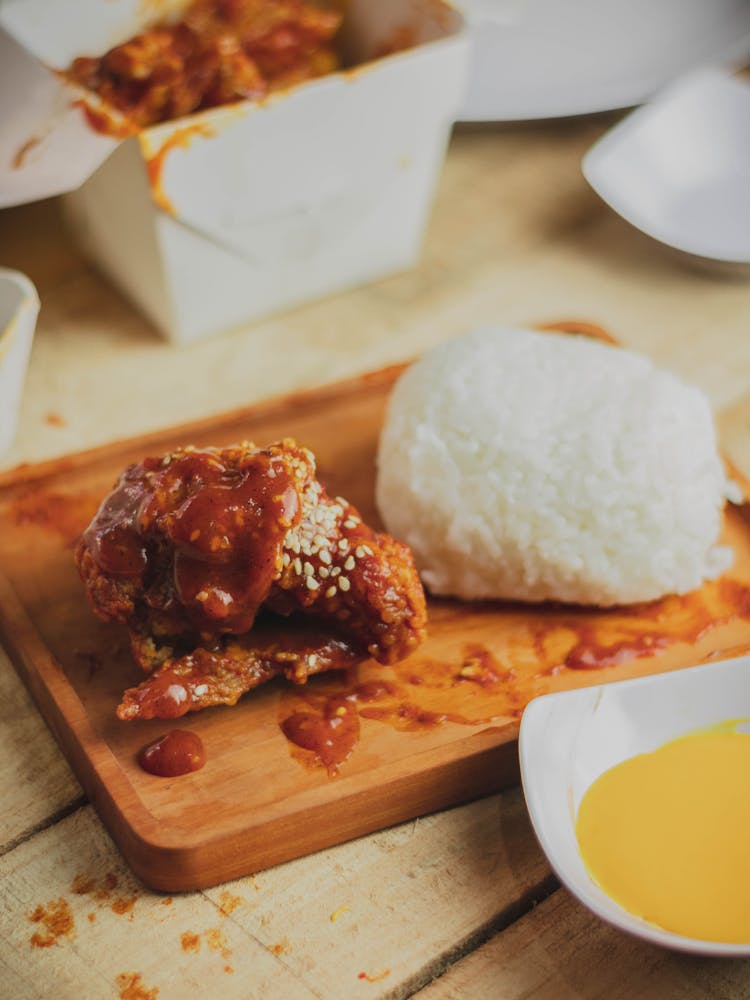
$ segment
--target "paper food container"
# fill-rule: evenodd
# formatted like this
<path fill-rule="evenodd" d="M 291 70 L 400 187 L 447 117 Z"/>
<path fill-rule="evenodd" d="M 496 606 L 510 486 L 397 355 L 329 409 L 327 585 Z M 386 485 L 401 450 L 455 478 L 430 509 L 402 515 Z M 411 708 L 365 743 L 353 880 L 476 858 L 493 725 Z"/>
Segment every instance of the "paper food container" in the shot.
<path fill-rule="evenodd" d="M 461 17 L 451 6 L 438 0 L 349 0 L 340 39 L 345 65 L 352 67 L 253 102 L 246 101 L 150 127 L 122 141 L 101 133 L 89 124 L 99 100 L 42 68 L 63 69 L 79 54 L 102 54 L 153 20 L 153 4 L 133 0 L 10 0 L 0 7 L 0 93 L 0 206 L 71 190 L 64 201 L 74 234 L 91 260 L 173 341 L 184 342 L 406 269 L 416 262 L 450 130 L 463 96 L 469 49 Z M 21 102 L 9 99 L 4 81 L 9 65 L 17 75 L 12 91 L 30 95 Z M 406 36 L 414 46 L 378 59 L 379 51 Z"/>
<path fill-rule="evenodd" d="M 39 309 L 39 300 L 35 287 L 26 276 L 17 271 L 0 268 L 0 456 L 12 445 L 16 432 L 23 388 Z"/>

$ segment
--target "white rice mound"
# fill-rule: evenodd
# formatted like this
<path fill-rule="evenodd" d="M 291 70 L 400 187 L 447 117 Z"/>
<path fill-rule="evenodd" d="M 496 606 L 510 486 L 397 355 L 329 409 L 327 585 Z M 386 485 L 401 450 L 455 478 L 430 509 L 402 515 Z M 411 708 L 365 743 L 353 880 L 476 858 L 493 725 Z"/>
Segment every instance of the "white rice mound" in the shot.
<path fill-rule="evenodd" d="M 471 599 L 549 600 L 601 606 L 647 601 L 669 593 L 685 593 L 731 566 L 732 550 L 717 546 L 726 486 L 709 405 L 703 394 L 635 353 L 583 337 L 508 328 L 484 328 L 433 349 L 405 372 L 395 387 L 380 440 L 376 500 L 388 531 L 411 546 L 425 584 L 433 593 Z"/>

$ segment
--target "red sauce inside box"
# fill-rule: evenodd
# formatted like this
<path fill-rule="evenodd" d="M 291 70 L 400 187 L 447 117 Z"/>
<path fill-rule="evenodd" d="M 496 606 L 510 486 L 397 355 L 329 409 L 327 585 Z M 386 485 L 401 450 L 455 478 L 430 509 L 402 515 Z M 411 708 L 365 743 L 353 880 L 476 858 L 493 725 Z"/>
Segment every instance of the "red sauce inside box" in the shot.
<path fill-rule="evenodd" d="M 268 93 L 336 70 L 340 64 L 333 42 L 343 16 L 335 7 L 298 0 L 193 0 L 177 21 L 162 20 L 100 56 L 80 56 L 63 73 L 70 80 L 99 95 L 106 105 L 140 128 L 184 116 L 194 112 L 247 99 L 259 99 Z M 89 122 L 99 130 L 112 133 L 114 125 L 107 115 L 88 115 Z"/>

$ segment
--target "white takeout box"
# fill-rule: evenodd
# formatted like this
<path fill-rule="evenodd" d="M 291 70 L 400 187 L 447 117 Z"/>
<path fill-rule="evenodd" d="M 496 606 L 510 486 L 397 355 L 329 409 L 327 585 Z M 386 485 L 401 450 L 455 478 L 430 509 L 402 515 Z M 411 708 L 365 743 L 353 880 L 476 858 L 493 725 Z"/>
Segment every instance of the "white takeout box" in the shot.
<path fill-rule="evenodd" d="M 0 268 L 0 455 L 7 451 L 14 439 L 17 427 L 22 394 L 39 308 L 39 300 L 35 287 L 26 276 L 17 271 Z"/>
<path fill-rule="evenodd" d="M 24 100 L 24 117 L 6 96 L 0 98 L 0 175 L 0 206 L 77 188 L 65 198 L 74 233 L 87 254 L 170 339 L 181 343 L 406 269 L 416 262 L 450 129 L 463 96 L 468 50 L 461 15 L 441 0 L 350 0 L 340 38 L 347 69 L 254 102 L 242 102 L 154 126 L 121 142 L 89 127 L 81 99 L 95 109 L 98 99 L 48 73 L 39 74 L 39 63 L 60 70 L 81 54 L 101 54 L 146 24 L 149 5 L 137 0 L 9 0 L 0 7 L 0 24 L 11 37 L 0 51 L 0 93 L 10 52 L 27 84 L 36 119 L 30 123 Z M 377 52 L 408 30 L 415 47 L 377 59 Z"/>

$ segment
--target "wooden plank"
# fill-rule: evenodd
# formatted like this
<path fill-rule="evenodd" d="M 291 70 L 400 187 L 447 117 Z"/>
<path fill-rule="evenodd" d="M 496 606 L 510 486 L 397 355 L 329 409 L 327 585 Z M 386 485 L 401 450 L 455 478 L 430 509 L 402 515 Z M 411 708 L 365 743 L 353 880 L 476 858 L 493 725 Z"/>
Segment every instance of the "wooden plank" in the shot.
<path fill-rule="evenodd" d="M 535 892 L 549 871 L 530 829 L 521 794 L 517 790 L 434 816 L 427 817 L 209 891 L 168 898 L 148 891 L 130 873 L 89 806 L 0 858 L 0 963 L 4 994 L 19 1000 L 37 998 L 40 983 L 54 983 L 59 998 L 115 995 L 118 975 L 138 973 L 145 988 L 158 990 L 158 1000 L 211 995 L 299 1000 L 312 996 L 335 1000 L 405 996 L 432 977 L 458 947 L 467 946 L 504 911 Z M 58 914 L 58 928 L 29 920 L 39 905 L 52 918 Z M 46 948 L 32 945 L 33 934 L 55 939 Z M 63 932 L 68 908 L 72 925 L 70 933 Z"/>
<path fill-rule="evenodd" d="M 0 648 L 0 758 L 3 762 L 3 807 L 0 811 L 0 854 L 60 813 L 81 801 L 81 788 L 5 653 Z"/>
<path fill-rule="evenodd" d="M 745 1000 L 750 997 L 750 961 L 715 959 L 684 955 L 644 943 L 604 924 L 586 910 L 564 888 L 559 890 L 513 925 L 452 967 L 441 977 L 417 994 L 419 1000 L 508 1000 L 610 1000 L 664 1000 L 671 997 L 686 1000 Z"/>
<path fill-rule="evenodd" d="M 87 806 L 0 859 L 0 964 L 3 995 L 20 1000 L 34 1000 L 44 993 L 66 1000 L 84 997 L 122 996 L 144 1000 L 182 1000 L 187 996 L 205 996 L 212 983 L 221 997 L 240 999 L 274 997 L 305 1000 L 315 996 L 274 952 L 261 944 L 232 917 L 224 918 L 215 905 L 199 893 L 166 903 L 166 898 L 145 892 L 126 867 L 92 810 Z"/>
<path fill-rule="evenodd" d="M 165 452 L 179 443 L 219 444 L 250 437 L 263 443 L 293 434 L 317 452 L 321 477 L 332 493 L 350 497 L 368 520 L 374 520 L 374 454 L 383 411 L 396 373 L 390 369 L 348 383 L 242 411 L 189 428 L 167 431 L 158 440 L 122 442 L 84 456 L 4 476 L 0 507 L 0 558 L 7 581 L 0 580 L 0 627 L 4 639 L 49 724 L 134 870 L 151 886 L 173 890 L 210 885 L 508 785 L 517 778 L 515 742 L 520 711 L 530 698 L 545 691 L 614 680 L 701 662 L 722 650 L 750 644 L 750 622 L 742 613 L 750 570 L 750 532 L 740 509 L 727 512 L 726 538 L 738 555 L 732 579 L 708 584 L 697 593 L 633 610 L 599 613 L 578 609 L 526 608 L 499 604 L 431 601 L 429 641 L 407 660 L 390 668 L 364 663 L 352 679 L 318 677 L 300 690 L 272 683 L 231 709 L 205 712 L 189 721 L 205 742 L 210 762 L 204 770 L 169 782 L 144 774 L 135 763 L 138 749 L 170 728 L 162 722 L 122 724 L 113 715 L 120 693 L 136 679 L 123 631 L 93 619 L 72 563 L 71 545 L 124 465 L 150 451 Z M 384 723 L 361 717 L 361 741 L 334 779 L 322 769 L 304 768 L 283 737 L 281 722 L 292 712 L 376 678 L 387 680 L 397 688 Z M 465 664 L 481 671 L 482 684 L 462 675 Z M 567 665 L 578 649 L 586 670 Z M 425 723 L 402 726 L 403 712 Z M 605 666 L 615 652 L 616 672 Z"/>

